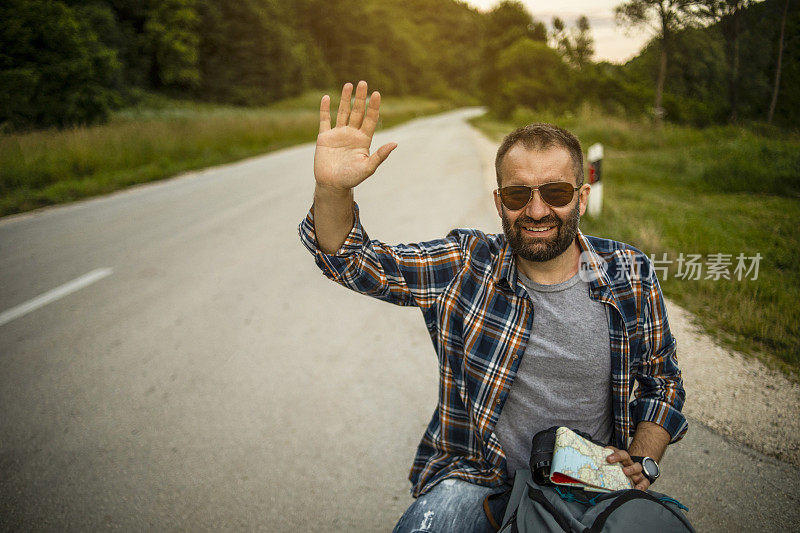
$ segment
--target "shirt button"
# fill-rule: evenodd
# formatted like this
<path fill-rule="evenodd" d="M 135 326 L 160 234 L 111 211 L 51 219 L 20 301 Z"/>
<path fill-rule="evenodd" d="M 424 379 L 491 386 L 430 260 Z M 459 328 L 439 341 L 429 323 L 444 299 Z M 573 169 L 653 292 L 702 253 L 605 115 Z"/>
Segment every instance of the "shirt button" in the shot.
<path fill-rule="evenodd" d="M 497 398 L 495 403 L 498 405 L 501 403 L 501 399 L 499 398 Z"/>

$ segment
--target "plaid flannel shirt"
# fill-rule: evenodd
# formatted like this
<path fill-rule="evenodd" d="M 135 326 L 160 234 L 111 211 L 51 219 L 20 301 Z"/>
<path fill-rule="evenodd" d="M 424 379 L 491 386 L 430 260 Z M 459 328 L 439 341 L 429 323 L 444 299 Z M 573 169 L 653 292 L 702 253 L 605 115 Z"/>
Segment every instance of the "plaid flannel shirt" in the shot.
<path fill-rule="evenodd" d="M 472 229 L 454 229 L 443 239 L 415 244 L 389 246 L 377 240 L 370 240 L 359 221 L 358 208 L 354 202 L 355 223 L 340 249 L 335 254 L 325 254 L 317 247 L 312 208 L 299 227 L 300 238 L 326 276 L 349 289 L 398 305 L 420 307 L 439 360 L 439 403 L 419 445 L 409 477 L 414 498 L 423 494 L 444 478 L 457 478 L 485 486 L 498 486 L 508 481 L 505 472 L 505 457 L 494 430 L 527 344 L 533 321 L 532 303 L 516 276 L 515 257 L 504 235 L 488 234 Z M 579 234 L 577 238 L 590 285 L 590 297 L 610 307 L 609 320 L 613 417 L 613 445 L 624 450 L 639 421 L 654 422 L 669 431 L 672 444 L 683 437 L 688 425 L 681 412 L 685 394 L 659 283 L 648 258 L 636 248 L 614 241 Z M 638 384 L 629 402 L 635 379 Z"/>

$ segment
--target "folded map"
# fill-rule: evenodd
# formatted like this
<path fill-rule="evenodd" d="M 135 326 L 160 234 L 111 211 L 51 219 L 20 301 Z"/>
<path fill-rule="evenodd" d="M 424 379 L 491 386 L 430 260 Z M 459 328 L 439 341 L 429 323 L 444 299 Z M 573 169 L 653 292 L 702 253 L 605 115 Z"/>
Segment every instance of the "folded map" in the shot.
<path fill-rule="evenodd" d="M 566 427 L 559 427 L 556 431 L 556 436 L 553 456 L 550 472 L 550 479 L 555 485 L 570 486 L 596 492 L 608 492 L 633 488 L 633 484 L 624 473 L 620 463 L 607 463 L 606 458 L 613 452 L 582 437 Z"/>

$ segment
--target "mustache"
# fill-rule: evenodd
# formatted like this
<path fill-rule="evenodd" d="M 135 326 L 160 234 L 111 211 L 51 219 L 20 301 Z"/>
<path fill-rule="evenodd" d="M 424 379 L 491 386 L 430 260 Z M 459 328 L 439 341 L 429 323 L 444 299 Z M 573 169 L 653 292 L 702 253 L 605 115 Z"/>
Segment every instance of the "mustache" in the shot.
<path fill-rule="evenodd" d="M 557 227 L 562 225 L 562 221 L 556 217 L 552 215 L 548 215 L 539 219 L 534 219 L 529 217 L 519 218 L 515 221 L 514 226 L 520 227 L 530 225 L 549 224 L 547 225 L 557 226 Z"/>

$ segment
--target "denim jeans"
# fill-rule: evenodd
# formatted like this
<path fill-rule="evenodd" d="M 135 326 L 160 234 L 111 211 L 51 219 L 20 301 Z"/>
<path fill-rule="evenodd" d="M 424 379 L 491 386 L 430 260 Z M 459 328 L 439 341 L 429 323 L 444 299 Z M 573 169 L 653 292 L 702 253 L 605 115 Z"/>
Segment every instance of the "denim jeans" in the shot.
<path fill-rule="evenodd" d="M 447 479 L 438 483 L 427 493 L 415 500 L 402 516 L 394 529 L 394 533 L 442 533 L 446 532 L 469 533 L 493 533 L 494 529 L 486 517 L 483 507 L 484 498 L 490 494 L 503 493 L 511 487 L 485 487 L 456 479 Z M 490 504 L 494 516 L 499 524 L 502 520 L 510 494 L 493 499 Z"/>

